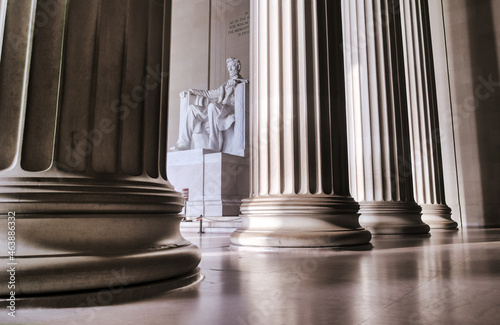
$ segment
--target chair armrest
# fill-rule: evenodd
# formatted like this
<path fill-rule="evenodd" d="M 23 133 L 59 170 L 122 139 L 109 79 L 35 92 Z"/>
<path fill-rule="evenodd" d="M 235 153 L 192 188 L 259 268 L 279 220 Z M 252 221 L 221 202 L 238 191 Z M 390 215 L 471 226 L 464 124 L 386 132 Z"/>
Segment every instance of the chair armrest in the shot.
<path fill-rule="evenodd" d="M 248 83 L 241 83 L 236 86 L 235 93 L 235 103 L 234 112 L 235 116 L 234 133 L 234 142 L 235 154 L 242 156 L 246 156 L 247 152 L 249 137 L 249 120 L 248 103 L 249 88 Z"/>
<path fill-rule="evenodd" d="M 209 106 L 208 105 L 208 99 L 205 97 L 192 94 L 190 94 L 184 97 L 181 97 L 180 104 L 180 109 L 186 109 L 190 105 L 195 105 L 205 107 Z"/>

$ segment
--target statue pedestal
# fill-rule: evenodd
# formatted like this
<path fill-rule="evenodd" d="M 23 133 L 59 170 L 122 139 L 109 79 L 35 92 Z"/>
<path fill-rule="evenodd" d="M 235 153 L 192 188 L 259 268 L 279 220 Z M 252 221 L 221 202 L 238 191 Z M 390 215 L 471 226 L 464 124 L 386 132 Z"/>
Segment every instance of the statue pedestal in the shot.
<path fill-rule="evenodd" d="M 172 184 L 178 192 L 187 191 L 188 198 L 184 212 L 189 219 L 195 218 L 201 215 L 205 217 L 234 217 L 240 215 L 241 199 L 249 197 L 249 170 L 247 158 L 224 153 L 216 152 L 206 149 L 195 149 L 185 151 L 169 152 L 167 160 L 167 174 Z"/>

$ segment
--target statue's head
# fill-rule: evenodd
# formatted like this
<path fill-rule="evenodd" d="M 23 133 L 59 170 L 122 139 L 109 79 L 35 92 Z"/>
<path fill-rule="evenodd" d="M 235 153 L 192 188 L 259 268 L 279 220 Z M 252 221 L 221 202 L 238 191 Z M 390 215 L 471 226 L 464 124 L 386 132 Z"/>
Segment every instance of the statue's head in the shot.
<path fill-rule="evenodd" d="M 232 77 L 238 75 L 241 69 L 241 64 L 239 59 L 232 57 L 231 57 L 226 60 L 226 62 L 227 68 L 230 75 L 230 77 Z"/>

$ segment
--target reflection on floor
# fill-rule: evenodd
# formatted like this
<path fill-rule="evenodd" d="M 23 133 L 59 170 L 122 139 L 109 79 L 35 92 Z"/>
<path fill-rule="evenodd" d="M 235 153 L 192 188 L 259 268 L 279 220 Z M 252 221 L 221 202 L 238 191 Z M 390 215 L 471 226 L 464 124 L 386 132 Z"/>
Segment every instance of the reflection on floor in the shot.
<path fill-rule="evenodd" d="M 7 316 L 7 310 L 0 311 L 0 323 L 73 324 L 218 324 L 242 325 L 247 324 L 439 324 L 498 324 L 500 317 L 500 229 L 473 230 L 448 232 L 434 230 L 431 237 L 421 238 L 374 237 L 372 241 L 374 248 L 370 251 L 356 251 L 277 253 L 236 252 L 228 250 L 228 234 L 207 234 L 185 233 L 186 237 L 202 249 L 203 255 L 201 266 L 205 279 L 197 285 L 171 292 L 149 299 L 120 305 L 85 308 L 45 309 L 19 309 L 15 320 Z"/>

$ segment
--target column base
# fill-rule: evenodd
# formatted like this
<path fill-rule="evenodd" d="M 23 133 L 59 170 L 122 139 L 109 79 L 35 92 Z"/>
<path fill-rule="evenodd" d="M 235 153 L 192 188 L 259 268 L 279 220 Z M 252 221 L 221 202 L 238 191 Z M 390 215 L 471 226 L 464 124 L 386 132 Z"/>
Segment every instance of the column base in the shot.
<path fill-rule="evenodd" d="M 186 274 L 165 280 L 150 282 L 142 284 L 111 288 L 110 287 L 98 290 L 90 290 L 74 293 L 63 293 L 36 295 L 16 297 L 16 309 L 27 308 L 54 308 L 97 307 L 132 302 L 153 297 L 169 291 L 197 284 L 204 278 L 199 267 Z M 4 303 L 8 306 L 10 302 L 8 298 L 0 298 L 0 302 Z"/>
<path fill-rule="evenodd" d="M 287 231 L 279 232 L 271 231 L 267 232 L 263 231 L 252 231 L 239 229 L 231 235 L 231 248 L 246 247 L 279 248 L 318 248 L 350 246 L 361 245 L 367 245 L 371 239 L 371 235 L 369 231 L 362 229 L 342 231 L 319 231 L 315 232 L 297 231 Z"/>
<path fill-rule="evenodd" d="M 9 225 L 15 228 L 15 237 L 0 231 L 0 245 L 4 247 L 14 238 L 15 250 L 13 256 L 2 254 L 0 261 L 13 272 L 0 272 L 0 283 L 8 283 L 13 275 L 16 289 L 0 286 L 0 297 L 8 297 L 13 290 L 17 298 L 35 295 L 75 292 L 122 287 L 170 279 L 189 273 L 196 268 L 201 258 L 199 249 L 180 235 L 179 226 L 183 216 L 178 214 L 182 207 L 182 198 L 167 182 L 160 180 L 148 180 L 144 177 L 135 180 L 117 179 L 93 179 L 85 177 L 58 178 L 45 177 L 41 178 L 2 178 L 0 198 L 0 208 L 2 212 L 12 211 L 0 218 L 0 229 L 8 229 Z"/>
<path fill-rule="evenodd" d="M 233 247 L 289 248 L 319 248 L 366 245 L 372 240 L 370 232 L 361 227 L 358 222 L 358 213 L 359 205 L 351 198 L 313 195 L 261 197 L 244 200 L 241 210 L 242 226 L 232 234 L 230 239 Z"/>
<path fill-rule="evenodd" d="M 12 262 L 16 265 L 8 265 L 7 259 L 3 259 L 5 265 L 15 267 L 15 290 L 8 290 L 7 286 L 0 288 L 0 297 L 9 297 L 11 291 L 15 291 L 16 299 L 35 295 L 65 293 L 89 290 L 103 289 L 109 291 L 111 294 L 129 286 L 174 278 L 187 274 L 196 268 L 201 258 L 199 250 L 195 245 L 189 245 L 182 247 L 156 247 L 144 250 L 127 253 L 94 255 L 78 254 L 68 254 L 37 256 L 17 256 Z M 10 276 L 8 272 L 2 272 L 1 281 L 7 284 Z M 190 284 L 183 282 L 180 284 L 185 285 Z M 196 278 L 191 277 L 194 282 Z"/>
<path fill-rule="evenodd" d="M 427 234 L 430 229 L 429 225 L 423 222 L 421 216 L 421 207 L 417 204 L 413 202 L 403 202 L 386 201 L 382 202 L 360 202 L 360 224 L 365 227 L 374 234 L 381 235 L 419 234 Z"/>
<path fill-rule="evenodd" d="M 422 221 L 426 223 L 433 229 L 448 229 L 450 230 L 457 229 L 458 223 L 451 219 L 451 209 L 445 204 L 425 204 L 421 205 L 422 209 Z"/>

